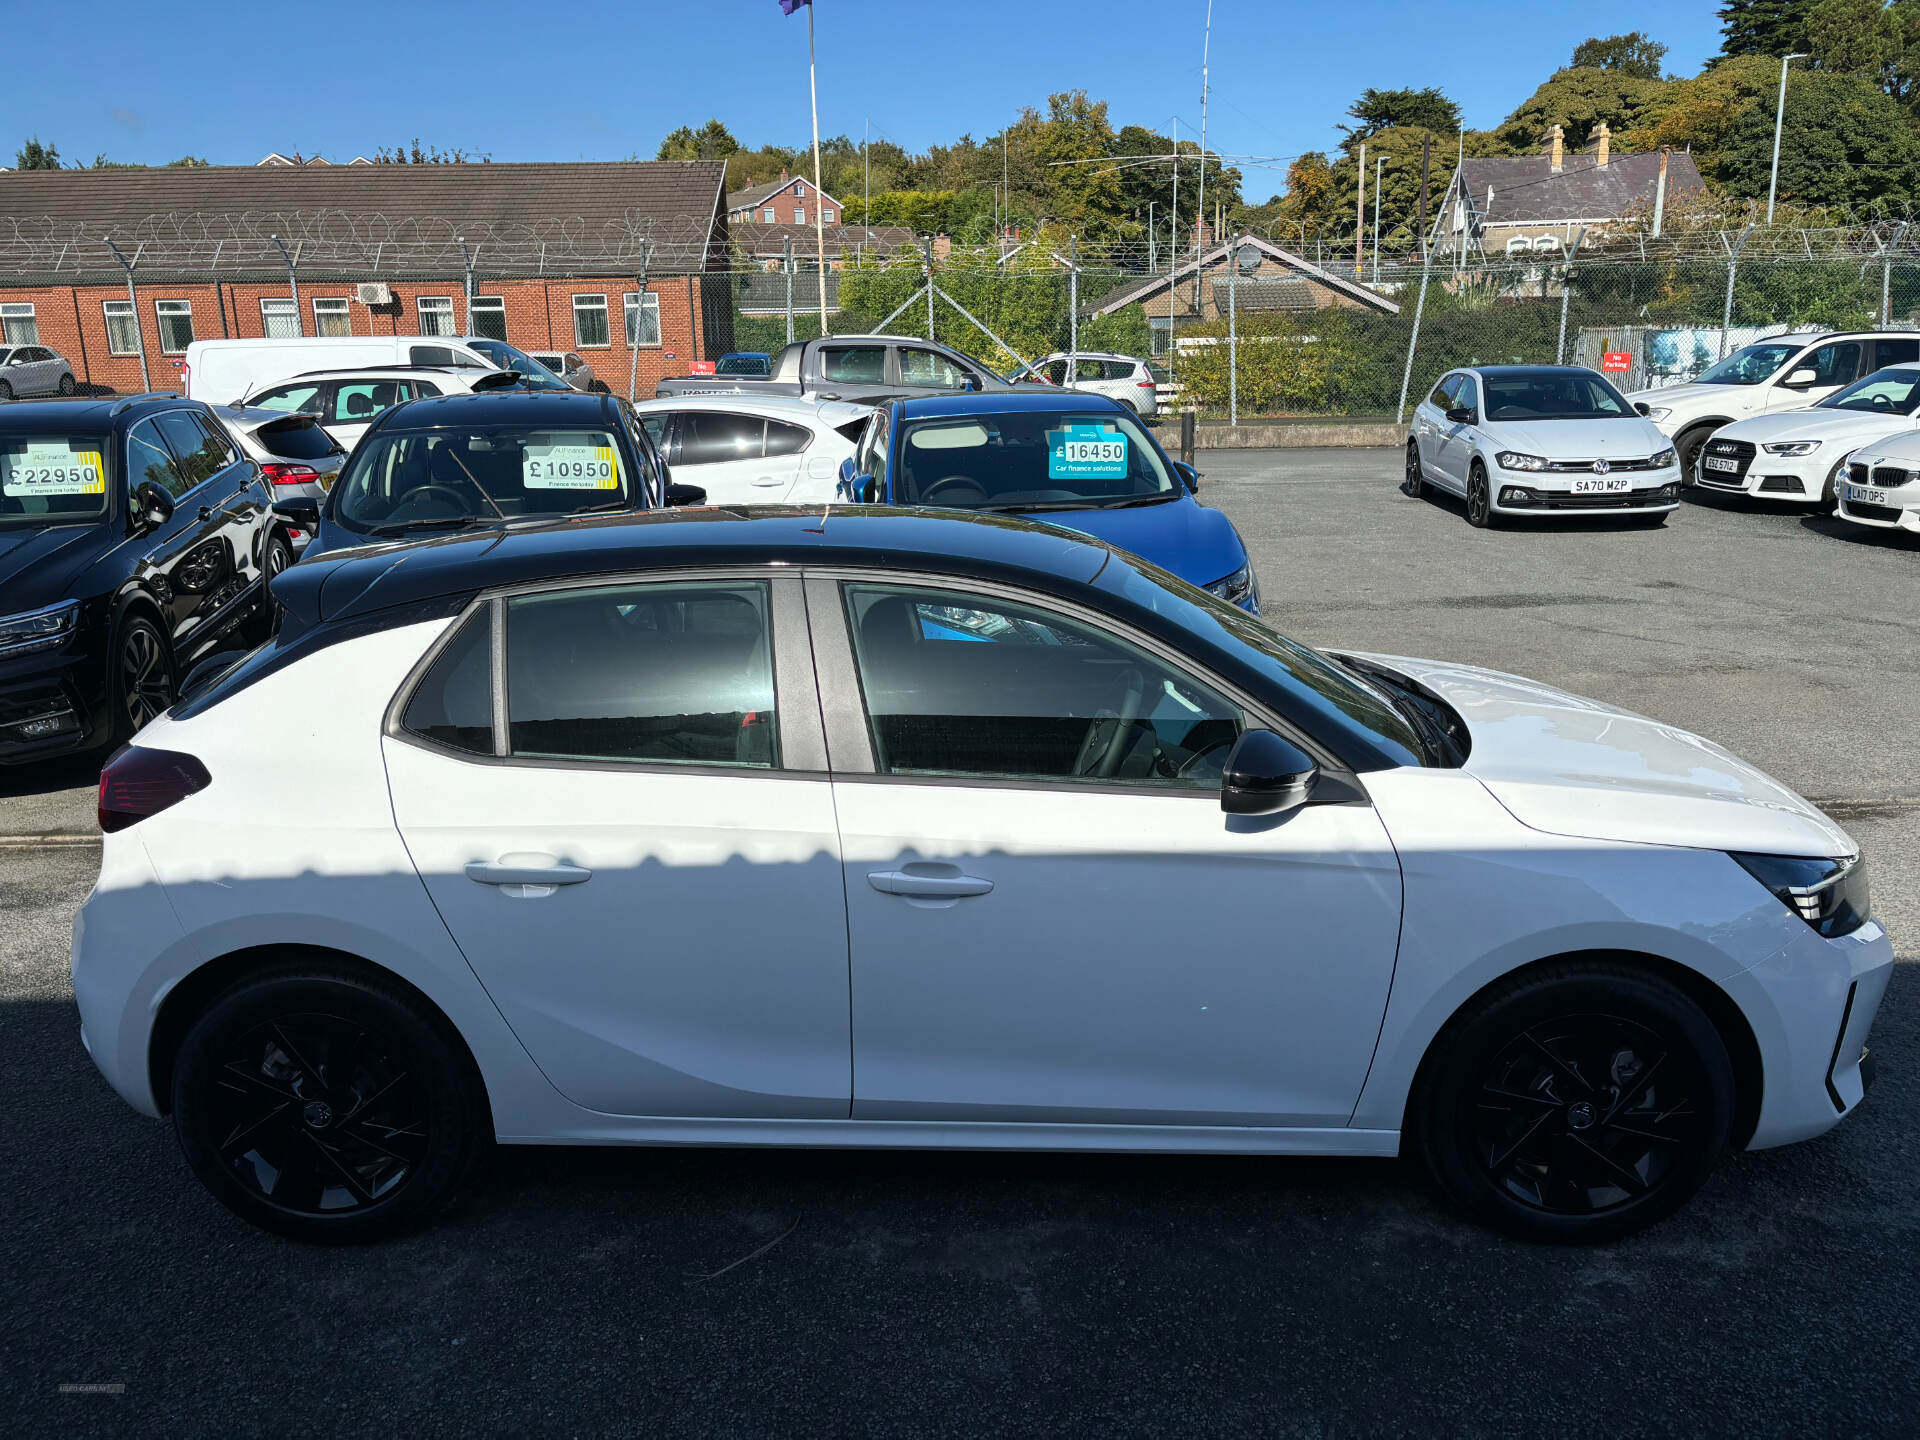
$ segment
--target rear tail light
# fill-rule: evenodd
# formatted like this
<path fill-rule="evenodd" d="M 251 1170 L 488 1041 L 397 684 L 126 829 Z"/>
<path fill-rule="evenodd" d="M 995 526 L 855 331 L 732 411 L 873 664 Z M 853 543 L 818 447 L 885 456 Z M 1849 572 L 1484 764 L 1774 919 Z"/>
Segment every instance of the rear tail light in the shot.
<path fill-rule="evenodd" d="M 318 471 L 308 465 L 271 462 L 260 465 L 261 473 L 275 486 L 289 485 L 319 484 L 321 477 Z"/>
<path fill-rule="evenodd" d="M 1150 379 L 1136 381 L 1136 388 L 1151 389 L 1156 388 L 1156 382 Z"/>
<path fill-rule="evenodd" d="M 106 764 L 100 775 L 97 813 L 102 832 L 114 833 L 176 804 L 210 785 L 212 777 L 198 758 L 183 753 L 131 745 L 123 747 Z"/>

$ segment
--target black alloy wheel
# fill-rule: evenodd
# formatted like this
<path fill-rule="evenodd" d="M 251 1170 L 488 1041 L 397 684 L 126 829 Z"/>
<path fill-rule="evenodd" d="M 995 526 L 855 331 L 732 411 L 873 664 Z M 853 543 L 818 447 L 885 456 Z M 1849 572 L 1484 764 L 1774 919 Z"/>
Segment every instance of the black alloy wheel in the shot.
<path fill-rule="evenodd" d="M 1407 496 L 1417 498 L 1422 496 L 1425 486 L 1417 442 L 1410 439 L 1406 446 L 1404 473 L 1402 489 Z"/>
<path fill-rule="evenodd" d="M 1697 475 L 1696 463 L 1700 451 L 1713 432 L 1713 425 L 1703 425 L 1682 433 L 1675 442 L 1676 456 L 1681 475 L 1682 488 L 1690 487 L 1696 483 Z"/>
<path fill-rule="evenodd" d="M 71 396 L 75 393 L 76 385 L 73 375 L 69 372 L 62 375 L 58 386 L 59 393 L 63 396 Z"/>
<path fill-rule="evenodd" d="M 176 1132 L 190 1165 L 215 1196 L 242 1217 L 284 1236 L 323 1244 L 382 1238 L 419 1220 L 448 1195 L 474 1159 L 482 1126 L 469 1064 L 448 1039 L 442 1021 L 400 988 L 351 974 L 289 968 L 259 976 L 220 998 L 187 1033 L 175 1068 L 172 1096 Z"/>
<path fill-rule="evenodd" d="M 277 632 L 281 614 L 281 607 L 271 594 L 272 581 L 293 563 L 292 548 L 284 535 L 276 531 L 269 536 L 261 558 L 262 591 L 255 618 L 249 622 L 257 640 L 264 642 Z"/>
<path fill-rule="evenodd" d="M 114 652 L 113 694 L 115 730 L 118 740 L 125 741 L 172 705 L 176 694 L 173 659 L 165 639 L 151 621 L 136 615 L 124 620 Z"/>
<path fill-rule="evenodd" d="M 1476 459 L 1471 465 L 1466 500 L 1466 518 L 1472 527 L 1484 529 L 1493 528 L 1499 519 L 1493 511 L 1488 477 L 1482 463 Z"/>
<path fill-rule="evenodd" d="M 1657 977 L 1621 965 L 1551 966 L 1491 995 L 1458 1020 L 1436 1047 L 1417 1106 L 1416 1139 L 1435 1178 L 1456 1202 L 1487 1223 L 1528 1238 L 1576 1242 L 1615 1239 L 1669 1215 L 1701 1186 L 1729 1140 L 1735 1096 L 1731 1063 L 1714 1025 L 1682 991 Z"/>

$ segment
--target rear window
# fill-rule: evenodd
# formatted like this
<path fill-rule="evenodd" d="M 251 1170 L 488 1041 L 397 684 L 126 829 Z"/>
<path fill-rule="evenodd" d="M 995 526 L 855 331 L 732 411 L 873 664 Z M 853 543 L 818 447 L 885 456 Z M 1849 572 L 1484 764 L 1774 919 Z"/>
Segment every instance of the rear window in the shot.
<path fill-rule="evenodd" d="M 290 424 L 286 422 L 271 422 L 255 431 L 255 439 L 274 455 L 299 460 L 316 460 L 343 453 L 327 432 L 316 424 Z"/>
<path fill-rule="evenodd" d="M 106 458 L 111 448 L 105 437 L 61 432 L 30 435 L 0 435 L 0 527 L 12 528 L 75 523 L 103 517 L 108 511 L 109 494 Z"/>

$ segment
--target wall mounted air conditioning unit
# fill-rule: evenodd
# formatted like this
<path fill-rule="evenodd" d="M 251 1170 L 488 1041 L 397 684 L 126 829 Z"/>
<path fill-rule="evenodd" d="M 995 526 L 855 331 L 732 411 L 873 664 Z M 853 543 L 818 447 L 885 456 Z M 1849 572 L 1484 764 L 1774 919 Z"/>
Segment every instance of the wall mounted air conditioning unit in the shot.
<path fill-rule="evenodd" d="M 388 284 L 379 282 L 371 282 L 357 284 L 357 300 L 364 306 L 384 306 L 392 303 L 392 293 Z"/>

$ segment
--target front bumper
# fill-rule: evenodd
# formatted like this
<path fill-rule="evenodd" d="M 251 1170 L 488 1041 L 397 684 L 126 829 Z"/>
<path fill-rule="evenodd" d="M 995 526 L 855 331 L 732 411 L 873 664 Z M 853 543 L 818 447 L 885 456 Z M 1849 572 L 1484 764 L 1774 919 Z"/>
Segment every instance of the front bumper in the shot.
<path fill-rule="evenodd" d="M 1629 489 L 1620 492 L 1576 493 L 1572 487 L 1575 476 L 1542 472 L 1515 472 L 1495 468 L 1491 485 L 1493 509 L 1501 514 L 1528 515 L 1655 513 L 1676 509 L 1679 503 L 1680 476 L 1677 466 L 1664 470 L 1631 474 Z"/>
<path fill-rule="evenodd" d="M 98 638 L 82 633 L 57 650 L 0 663 L 0 765 L 25 763 L 83 750 L 105 743 L 110 733 L 105 681 L 104 648 Z"/>
<path fill-rule="evenodd" d="M 1714 439 L 1700 448 L 1691 482 L 1705 491 L 1779 502 L 1815 505 L 1822 503 L 1834 454 L 1823 447 L 1806 456 L 1786 457 L 1772 455 L 1750 442 Z M 1735 469 L 1708 469 L 1709 459 L 1731 462 Z"/>
<path fill-rule="evenodd" d="M 1900 487 L 1886 488 L 1881 491 L 1889 503 L 1884 505 L 1851 501 L 1849 482 L 1843 477 L 1836 485 L 1836 517 L 1856 524 L 1876 528 L 1920 533 L 1920 482 L 1912 482 Z"/>

